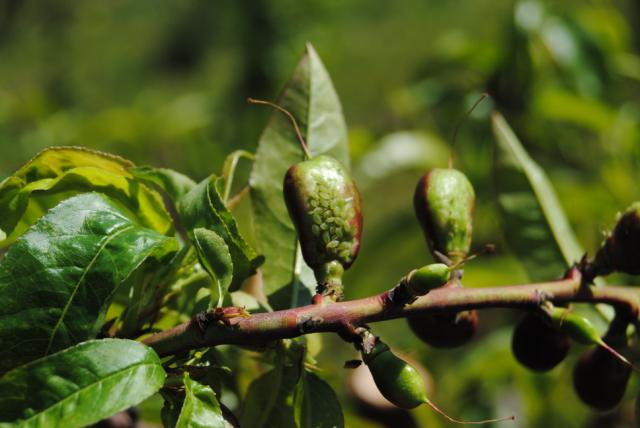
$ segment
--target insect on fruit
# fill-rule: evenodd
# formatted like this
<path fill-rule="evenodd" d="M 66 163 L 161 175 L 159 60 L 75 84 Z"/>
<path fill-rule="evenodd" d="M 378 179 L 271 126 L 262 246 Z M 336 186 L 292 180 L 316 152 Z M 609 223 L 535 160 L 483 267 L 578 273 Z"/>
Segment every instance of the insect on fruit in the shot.
<path fill-rule="evenodd" d="M 306 159 L 291 166 L 285 174 L 283 188 L 284 196 L 289 215 L 297 231 L 304 260 L 313 269 L 318 285 L 318 293 L 335 301 L 342 299 L 342 278 L 344 271 L 350 267 L 358 255 L 363 225 L 360 194 L 358 188 L 345 167 L 337 160 L 327 155 L 311 156 L 294 117 L 287 111 L 281 107 L 269 102 L 249 99 L 249 102 L 269 105 L 286 114 L 292 121 L 305 155 Z"/>
<path fill-rule="evenodd" d="M 414 195 L 414 205 L 416 216 L 423 229 L 429 247 L 434 258 L 443 262 L 442 266 L 435 264 L 429 266 L 440 266 L 435 272 L 425 271 L 423 275 L 415 275 L 413 288 L 421 289 L 431 287 L 448 276 L 447 280 L 440 286 L 462 286 L 458 280 L 459 273 L 454 281 L 449 282 L 455 269 L 465 262 L 471 246 L 475 195 L 472 185 L 463 173 L 451 168 L 446 169 L 434 169 L 425 174 L 418 182 Z M 408 322 L 410 327 L 418 337 L 431 346 L 448 348 L 456 347 L 468 342 L 474 335 L 477 328 L 478 318 L 476 310 L 457 313 L 427 314 L 409 317 Z M 444 266 L 448 266 L 449 272 L 442 274 L 445 270 Z M 424 277 L 425 281 L 417 281 Z"/>
<path fill-rule="evenodd" d="M 442 169 L 438 168 L 427 172 L 419 181 L 414 192 L 414 207 L 416 216 L 422 227 L 431 252 L 437 260 L 444 261 L 454 264 L 464 260 L 469 251 L 472 237 L 472 221 L 475 203 L 475 195 L 472 185 L 463 173 L 452 168 Z"/>

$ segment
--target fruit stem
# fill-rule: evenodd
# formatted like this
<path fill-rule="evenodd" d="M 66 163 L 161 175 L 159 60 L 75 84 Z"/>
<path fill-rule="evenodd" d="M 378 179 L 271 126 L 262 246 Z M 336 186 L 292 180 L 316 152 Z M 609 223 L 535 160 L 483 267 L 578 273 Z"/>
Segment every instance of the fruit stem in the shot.
<path fill-rule="evenodd" d="M 478 421 L 466 421 L 455 419 L 450 416 L 437 406 L 430 400 L 426 396 L 424 399 L 426 404 L 430 407 L 435 411 L 450 421 L 457 424 L 472 424 L 476 425 L 511 420 L 515 420 L 515 416 L 511 416 L 493 419 L 482 420 Z"/>
<path fill-rule="evenodd" d="M 290 119 L 292 123 L 304 153 L 306 161 L 311 158 L 308 147 L 302 135 L 301 131 L 295 118 L 289 111 L 282 107 L 274 103 L 267 101 L 251 98 L 247 98 L 247 102 L 251 104 L 255 104 L 266 105 L 276 109 L 283 113 Z"/>
<path fill-rule="evenodd" d="M 490 97 L 490 95 L 485 92 L 476 100 L 472 106 L 463 116 L 456 125 L 452 136 L 451 145 L 451 150 L 449 155 L 448 166 L 451 169 L 453 166 L 453 154 L 458 133 L 461 126 L 464 122 L 481 102 Z"/>
<path fill-rule="evenodd" d="M 597 344 L 609 352 L 615 357 L 617 358 L 625 364 L 627 365 L 635 371 L 640 371 L 638 368 L 625 357 L 605 342 L 603 341 L 605 340 L 600 340 Z"/>

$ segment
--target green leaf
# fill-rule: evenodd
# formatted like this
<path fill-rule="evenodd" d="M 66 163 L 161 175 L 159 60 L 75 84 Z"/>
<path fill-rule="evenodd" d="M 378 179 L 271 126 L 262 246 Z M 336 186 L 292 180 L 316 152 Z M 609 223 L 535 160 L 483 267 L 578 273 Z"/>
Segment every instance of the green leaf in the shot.
<path fill-rule="evenodd" d="M 546 280 L 559 276 L 568 265 L 579 260 L 583 252 L 570 226 L 550 181 L 541 167 L 532 160 L 500 113 L 493 113 L 492 124 L 497 143 L 494 164 L 496 195 L 507 242 L 522 263 L 532 280 Z"/>
<path fill-rule="evenodd" d="M 236 169 L 240 159 L 244 158 L 252 161 L 255 160 L 255 155 L 252 153 L 245 150 L 236 150 L 227 156 L 224 163 L 223 168 L 222 176 L 224 177 L 225 181 L 224 191 L 222 192 L 223 200 L 225 203 L 229 200 L 231 188 L 232 187 Z"/>
<path fill-rule="evenodd" d="M 70 198 L 51 210 L 9 248 L 0 267 L 0 373 L 6 370 L 96 336 L 103 322 L 105 313 L 116 288 L 147 258 L 169 253 L 177 249 L 176 240 L 139 226 L 126 217 L 125 213 L 102 194 L 88 193 Z"/>
<path fill-rule="evenodd" d="M 128 277 L 118 289 L 114 297 L 114 302 L 122 304 L 126 307 L 120 317 L 120 323 L 118 327 L 119 334 L 123 337 L 135 337 L 140 335 L 146 323 L 152 324 L 158 319 L 158 315 L 165 305 L 164 299 L 183 266 L 190 247 L 184 246 L 174 254 L 169 254 L 175 251 L 177 244 L 176 240 L 170 240 L 170 246 L 165 247 L 165 251 L 158 251 L 153 256 L 147 257 L 143 263 Z"/>
<path fill-rule="evenodd" d="M 158 356 L 152 349 L 134 341 L 119 339 L 105 339 L 85 342 L 11 370 L 0 378 L 0 422 L 11 422 L 10 426 L 51 428 L 60 427 L 71 428 L 89 425 L 139 403 L 157 391 L 164 382 L 165 374 Z"/>
<path fill-rule="evenodd" d="M 273 111 L 268 123 L 260 138 L 250 180 L 256 236 L 260 246 L 259 250 L 266 256 L 263 272 L 265 292 L 270 298 L 272 306 L 277 309 L 290 307 L 294 292 L 290 286 L 294 281 L 294 268 L 297 264 L 297 239 L 295 230 L 288 216 L 282 193 L 284 175 L 289 167 L 303 159 L 303 152 L 290 121 L 281 112 Z M 340 103 L 327 71 L 312 46 L 308 43 L 306 52 L 277 102 L 292 113 L 297 120 L 312 156 L 327 153 L 349 167 L 347 132 Z M 306 272 L 301 275 L 311 292 L 315 291 L 315 283 L 309 269 L 303 264 Z"/>
<path fill-rule="evenodd" d="M 163 409 L 165 428 L 225 428 L 225 422 L 220 405 L 216 397 L 215 393 L 210 387 L 197 382 L 189 377 L 188 373 L 184 374 L 184 397 L 180 400 L 167 400 Z"/>
<path fill-rule="evenodd" d="M 276 367 L 252 382 L 243 402 L 243 406 L 239 425 L 255 428 L 277 427 L 282 428 L 296 428 L 294 405 L 294 395 L 296 391 L 296 387 L 301 378 L 303 370 L 303 364 L 306 347 L 303 340 L 299 339 L 290 341 L 290 348 L 279 352 L 276 358 Z"/>
<path fill-rule="evenodd" d="M 152 182 L 166 192 L 174 202 L 178 200 L 192 189 L 196 184 L 192 179 L 185 175 L 171 169 L 165 168 L 159 168 L 148 166 L 138 166 L 129 169 L 129 171 L 135 178 Z"/>
<path fill-rule="evenodd" d="M 99 191 L 108 195 L 125 209 L 129 217 L 133 218 L 142 225 L 164 234 L 171 232 L 173 227 L 171 217 L 166 211 L 160 195 L 135 179 L 128 171 L 133 165 L 124 159 L 108 154 L 75 147 L 52 147 L 41 152 L 15 173 L 0 183 L 0 229 L 8 236 L 0 242 L 0 248 L 10 245 L 49 209 L 66 199 L 79 193 Z"/>
<path fill-rule="evenodd" d="M 339 428 L 344 427 L 344 419 L 340 403 L 334 391 L 328 384 L 313 373 L 305 369 L 297 388 L 294 399 L 295 417 L 298 428 Z"/>
<path fill-rule="evenodd" d="M 213 287 L 211 291 L 211 307 L 217 307 L 221 306 L 223 297 L 227 292 L 232 279 L 233 271 L 233 264 L 229 250 L 224 240 L 216 232 L 203 228 L 198 228 L 193 231 L 194 241 L 194 245 L 197 251 L 199 257 L 200 263 L 209 274 L 213 280 Z"/>
<path fill-rule="evenodd" d="M 224 178 L 212 176 L 199 183 L 179 201 L 178 208 L 183 224 L 187 230 L 193 230 L 197 228 L 205 228 L 216 233 L 224 240 L 228 248 L 233 264 L 233 279 L 230 287 L 231 291 L 237 290 L 244 280 L 255 273 L 255 269 L 263 262 L 263 257 L 257 255 L 240 234 L 237 223 L 233 215 L 226 207 L 221 196 L 221 192 L 224 186 Z"/>

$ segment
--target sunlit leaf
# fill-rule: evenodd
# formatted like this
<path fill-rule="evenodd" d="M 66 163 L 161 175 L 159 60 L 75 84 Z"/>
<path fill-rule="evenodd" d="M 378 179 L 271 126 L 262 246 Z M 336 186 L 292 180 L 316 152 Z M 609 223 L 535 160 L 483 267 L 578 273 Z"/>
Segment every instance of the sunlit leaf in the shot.
<path fill-rule="evenodd" d="M 237 223 L 233 215 L 226 207 L 222 199 L 221 192 L 224 186 L 224 178 L 212 176 L 199 183 L 179 201 L 178 208 L 182 221 L 187 230 L 192 230 L 198 228 L 205 228 L 214 232 L 222 238 L 228 247 L 233 265 L 233 278 L 230 288 L 231 292 L 236 290 L 246 278 L 252 275 L 263 260 L 246 242 L 239 232 Z"/>
<path fill-rule="evenodd" d="M 497 144 L 494 163 L 496 198 L 500 210 L 505 238 L 512 250 L 523 264 L 532 280 L 543 280 L 557 277 L 571 264 L 579 260 L 583 252 L 570 226 L 554 190 L 544 171 L 530 158 L 509 126 L 500 114 L 494 113 L 492 123 Z"/>
<path fill-rule="evenodd" d="M 148 257 L 169 254 L 178 248 L 175 240 L 138 225 L 129 219 L 122 210 L 101 194 L 87 193 L 70 198 L 51 210 L 11 246 L 0 266 L 0 372 L 94 337 L 102 324 L 105 313 L 116 288 Z"/>
<path fill-rule="evenodd" d="M 71 428 L 89 425 L 140 402 L 158 390 L 164 382 L 165 374 L 157 355 L 152 349 L 134 341 L 119 339 L 105 339 L 85 342 L 11 370 L 0 378 L 0 426 L 11 426 L 41 428 Z"/>
<path fill-rule="evenodd" d="M 295 291 L 300 295 L 303 291 L 310 296 L 315 288 L 313 275 L 303 262 L 298 262 L 296 234 L 287 212 L 282 193 L 284 175 L 290 166 L 303 160 L 303 152 L 290 121 L 281 112 L 273 111 L 268 123 L 261 135 L 250 179 L 256 235 L 262 252 L 266 257 L 263 273 L 265 291 L 274 309 L 292 306 L 293 291 L 290 286 L 296 277 L 303 282 L 307 290 Z M 291 112 L 298 122 L 310 151 L 311 155 L 330 154 L 348 167 L 349 161 L 346 127 L 340 103 L 324 65 L 311 45 L 307 45 L 306 53 L 278 99 L 277 103 Z M 296 275 L 293 270 L 297 266 L 303 266 L 300 274 Z"/>
<path fill-rule="evenodd" d="M 48 210 L 63 200 L 79 193 L 98 191 L 108 195 L 126 211 L 129 216 L 144 226 L 165 234 L 169 233 L 173 228 L 170 216 L 165 209 L 160 195 L 135 179 L 128 171 L 133 165 L 128 161 L 113 155 L 75 147 L 52 147 L 41 152 L 15 173 L 0 183 L 0 228 L 7 236 L 0 244 L 0 248 L 11 244 Z"/>
<path fill-rule="evenodd" d="M 213 278 L 214 288 L 211 293 L 211 306 L 216 307 L 221 306 L 222 300 L 231 283 L 233 272 L 233 264 L 229 250 L 224 240 L 216 233 L 210 230 L 203 228 L 198 228 L 193 231 L 194 241 L 194 245 L 199 255 L 200 263 L 210 275 Z"/>
<path fill-rule="evenodd" d="M 171 169 L 165 168 L 159 168 L 148 166 L 136 166 L 138 167 L 129 168 L 129 172 L 135 177 L 142 180 L 146 180 L 151 182 L 163 189 L 174 201 L 176 201 L 190 191 L 196 184 L 191 178 Z"/>

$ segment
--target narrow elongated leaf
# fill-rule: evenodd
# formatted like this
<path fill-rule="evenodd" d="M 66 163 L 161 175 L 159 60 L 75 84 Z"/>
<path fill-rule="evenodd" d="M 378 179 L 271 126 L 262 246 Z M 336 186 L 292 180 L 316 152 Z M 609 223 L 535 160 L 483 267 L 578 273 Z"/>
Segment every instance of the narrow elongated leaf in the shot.
<path fill-rule="evenodd" d="M 163 410 L 165 428 L 224 428 L 227 426 L 223 417 L 221 408 L 215 393 L 210 387 L 202 384 L 192 379 L 185 372 L 184 383 L 184 398 L 180 400 L 171 400 L 165 403 Z"/>
<path fill-rule="evenodd" d="M 228 247 L 233 264 L 233 278 L 230 290 L 235 291 L 244 280 L 254 273 L 256 268 L 263 262 L 263 257 L 257 255 L 240 234 L 237 223 L 233 215 L 225 206 L 221 195 L 224 185 L 224 179 L 213 176 L 199 183 L 179 201 L 178 208 L 183 223 L 187 230 L 193 230 L 197 228 L 205 228 L 214 232 L 222 238 Z"/>
<path fill-rule="evenodd" d="M 296 389 L 294 400 L 295 418 L 298 428 L 339 428 L 344 427 L 344 419 L 339 401 L 334 391 L 328 384 L 313 373 L 305 370 Z"/>
<path fill-rule="evenodd" d="M 191 190 L 196 184 L 192 179 L 185 175 L 171 169 L 165 168 L 157 168 L 149 166 L 136 166 L 138 167 L 129 168 L 129 172 L 135 177 L 139 179 L 151 182 L 163 189 L 174 201 L 178 201 L 183 196 Z"/>
<path fill-rule="evenodd" d="M 7 422 L 6 426 L 54 428 L 58 427 L 71 428 L 89 425 L 140 402 L 158 390 L 164 382 L 165 374 L 157 354 L 150 348 L 138 342 L 121 339 L 105 339 L 88 341 L 11 370 L 0 378 L 0 422 Z"/>
<path fill-rule="evenodd" d="M 216 233 L 207 229 L 202 228 L 198 228 L 193 231 L 194 241 L 194 245 L 198 253 L 201 264 L 213 279 L 214 288 L 211 292 L 211 306 L 216 307 L 221 306 L 224 295 L 227 291 L 231 283 L 233 272 L 233 264 L 228 247 L 222 238 Z"/>
<path fill-rule="evenodd" d="M 171 253 L 177 249 L 176 240 L 140 226 L 128 219 L 123 211 L 101 194 L 89 193 L 70 198 L 51 210 L 11 246 L 0 266 L 0 368 L 0 372 L 94 337 L 101 326 L 107 308 L 116 289 L 147 257 Z"/>
<path fill-rule="evenodd" d="M 291 306 L 293 291 L 290 286 L 294 281 L 294 268 L 297 264 L 297 240 L 295 230 L 288 216 L 282 193 L 284 175 L 290 166 L 303 160 L 303 152 L 290 121 L 281 112 L 273 111 L 268 123 L 260 138 L 250 180 L 256 234 L 260 246 L 259 250 L 266 256 L 263 272 L 265 291 L 270 298 L 272 306 L 276 309 Z M 307 50 L 277 102 L 292 113 L 297 120 L 312 155 L 329 154 L 349 167 L 347 133 L 340 103 L 324 65 L 311 45 L 307 45 Z M 300 275 L 309 289 L 315 289 L 310 270 L 303 264 L 307 272 Z"/>
<path fill-rule="evenodd" d="M 571 228 L 549 179 L 539 165 L 532 160 L 502 116 L 495 112 L 492 117 L 492 124 L 497 143 L 494 167 L 496 195 L 506 240 L 513 251 L 523 264 L 532 280 L 542 280 L 557 277 L 567 266 L 580 259 L 583 252 Z"/>
<path fill-rule="evenodd" d="M 172 229 L 172 221 L 164 206 L 161 196 L 134 178 L 128 171 L 133 165 L 124 159 L 108 154 L 75 147 L 52 147 L 41 152 L 13 175 L 4 180 L 0 185 L 0 228 L 7 237 L 0 242 L 0 248 L 5 247 L 12 243 L 49 209 L 63 200 L 79 193 L 98 191 L 105 193 L 127 210 L 128 215 L 144 226 L 167 235 Z"/>

